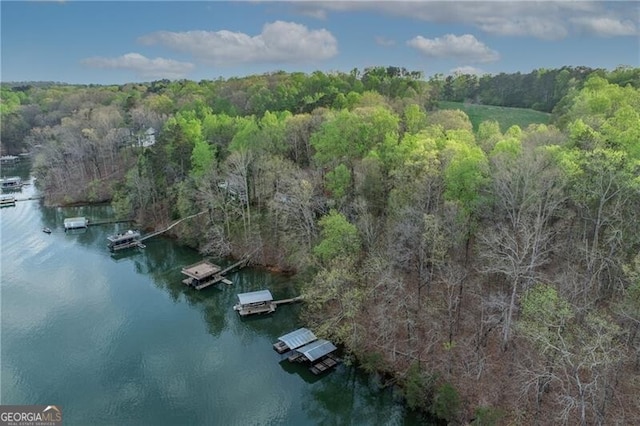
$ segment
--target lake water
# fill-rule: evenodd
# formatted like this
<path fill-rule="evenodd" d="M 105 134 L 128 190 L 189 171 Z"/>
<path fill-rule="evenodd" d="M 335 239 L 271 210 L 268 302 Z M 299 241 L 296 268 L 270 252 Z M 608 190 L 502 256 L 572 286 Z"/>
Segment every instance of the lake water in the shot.
<path fill-rule="evenodd" d="M 297 295 L 295 279 L 291 279 L 250 268 L 228 275 L 234 285 L 223 284 L 198 292 L 182 285 L 181 267 L 201 260 L 198 252 L 178 245 L 173 241 L 159 236 L 146 241 L 146 249 L 132 249 L 114 256 L 106 248 L 106 236 L 125 229 L 124 224 L 92 226 L 84 232 L 64 232 L 63 218 L 82 215 L 94 220 L 109 218 L 109 207 L 44 208 L 40 201 L 25 201 L 1 210 L 1 275 L 0 404 L 62 405 L 64 425 L 249 425 L 282 424 L 286 425 L 343 424 L 392 425 L 417 424 L 416 419 L 407 414 L 394 391 L 377 387 L 376 379 L 343 364 L 327 375 L 315 377 L 302 365 L 291 365 L 271 348 L 277 337 L 302 326 L 297 320 L 299 305 L 281 305 L 273 315 L 242 320 L 232 309 L 237 293 L 269 288 L 276 299 Z M 28 181 L 28 168 L 4 171 L 3 175 L 21 174 Z M 16 194 L 19 198 L 36 194 L 32 184 Z M 42 233 L 43 226 L 53 229 L 51 234 Z"/>

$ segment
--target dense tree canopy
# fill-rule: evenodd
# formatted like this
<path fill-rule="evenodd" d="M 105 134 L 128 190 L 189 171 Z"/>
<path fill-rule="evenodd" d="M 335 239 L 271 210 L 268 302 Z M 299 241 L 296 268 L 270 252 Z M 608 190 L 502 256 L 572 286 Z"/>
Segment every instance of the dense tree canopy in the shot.
<path fill-rule="evenodd" d="M 397 67 L 375 67 L 343 73 L 275 73 L 217 81 L 160 81 L 119 86 L 73 86 L 54 84 L 1 85 L 2 153 L 32 152 L 36 179 L 50 204 L 110 201 L 117 213 L 152 229 L 197 212 L 206 212 L 175 232 L 181 241 L 214 256 L 251 256 L 254 263 L 300 274 L 306 302 L 301 318 L 320 335 L 336 340 L 368 371 L 379 371 L 402 385 L 408 405 L 452 424 L 476 422 L 534 423 L 542 418 L 552 423 L 631 424 L 640 416 L 638 375 L 640 346 L 640 221 L 640 71 L 624 67 L 611 71 L 569 67 L 512 74 L 435 76 L 426 81 L 420 73 Z M 465 112 L 434 109 L 440 99 L 553 111 L 551 125 L 500 126 L 495 116 L 474 127 Z"/>

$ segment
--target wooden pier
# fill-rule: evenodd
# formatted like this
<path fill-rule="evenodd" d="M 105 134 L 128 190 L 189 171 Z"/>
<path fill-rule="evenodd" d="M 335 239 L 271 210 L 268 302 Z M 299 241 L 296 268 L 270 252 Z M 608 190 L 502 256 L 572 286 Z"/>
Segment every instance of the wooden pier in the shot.
<path fill-rule="evenodd" d="M 206 210 L 186 217 L 176 221 L 164 229 L 148 234 L 142 237 L 141 237 L 140 241 L 144 241 L 145 240 L 153 237 L 159 235 L 168 231 L 183 221 L 200 215 L 206 213 Z"/>
<path fill-rule="evenodd" d="M 133 220 L 127 219 L 107 219 L 103 220 L 89 220 L 88 222 L 88 226 L 94 226 L 110 224 L 129 223 L 133 222 Z"/>
<path fill-rule="evenodd" d="M 23 198 L 18 198 L 14 201 L 19 202 L 25 201 L 40 200 L 45 198 L 42 196 L 33 196 L 29 197 Z"/>
<path fill-rule="evenodd" d="M 312 365 L 309 369 L 313 374 L 318 375 L 333 368 L 337 366 L 340 360 L 334 356 L 334 355 L 330 353 L 324 358 L 317 362 Z"/>
<path fill-rule="evenodd" d="M 145 248 L 143 241 L 166 232 L 181 222 L 204 213 L 206 212 L 203 211 L 176 221 L 164 229 L 142 236 L 139 231 L 134 231 L 130 230 L 120 234 L 116 234 L 108 237 L 108 246 L 111 251 L 116 251 L 129 248 Z M 87 226 L 103 225 L 107 224 L 124 223 L 132 222 L 132 220 L 126 219 L 107 219 L 105 220 L 87 221 Z M 231 284 L 229 281 L 222 277 L 221 281 Z M 198 277 L 197 280 L 202 277 Z"/>
<path fill-rule="evenodd" d="M 274 304 L 277 305 L 293 303 L 298 302 L 303 300 L 303 296 L 297 296 L 293 298 L 277 300 L 273 301 Z"/>

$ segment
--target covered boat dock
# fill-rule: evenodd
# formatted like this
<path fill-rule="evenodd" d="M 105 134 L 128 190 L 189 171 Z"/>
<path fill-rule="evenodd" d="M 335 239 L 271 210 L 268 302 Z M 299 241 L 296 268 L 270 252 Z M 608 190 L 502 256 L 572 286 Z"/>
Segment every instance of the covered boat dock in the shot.
<path fill-rule="evenodd" d="M 314 333 L 306 328 L 300 328 L 278 338 L 278 340 L 273 346 L 274 350 L 279 353 L 282 354 L 289 351 L 294 350 L 318 339 L 317 338 Z"/>
<path fill-rule="evenodd" d="M 189 277 L 181 281 L 186 285 L 191 286 L 196 289 L 199 290 L 214 284 L 222 280 L 222 278 L 218 275 L 222 269 L 219 266 L 204 260 L 197 263 L 182 268 L 182 273 Z"/>
<path fill-rule="evenodd" d="M 4 195 L 0 196 L 0 207 L 15 206 L 16 204 L 16 200 L 14 196 L 12 195 Z"/>
<path fill-rule="evenodd" d="M 309 368 L 312 373 L 317 375 L 334 367 L 338 364 L 338 360 L 333 354 L 337 349 L 334 344 L 324 339 L 319 339 L 314 341 L 296 349 L 293 355 L 289 356 L 289 361 L 304 362 L 309 362 L 313 365 Z"/>
<path fill-rule="evenodd" d="M 271 313 L 276 310 L 276 305 L 273 301 L 273 296 L 269 290 L 261 290 L 250 292 L 237 294 L 238 302 L 234 307 L 234 310 L 238 311 L 241 316 L 245 316 L 253 314 Z"/>
<path fill-rule="evenodd" d="M 199 290 L 220 282 L 231 285 L 233 282 L 226 278 L 224 275 L 239 269 L 247 265 L 249 261 L 249 257 L 245 257 L 237 262 L 223 269 L 219 266 L 204 260 L 195 264 L 182 268 L 182 273 L 190 277 L 182 281 L 186 285 L 191 286 L 197 290 Z M 149 237 L 143 237 L 142 240 L 143 240 Z"/>
<path fill-rule="evenodd" d="M 282 354 L 290 352 L 287 358 L 288 362 L 311 363 L 309 369 L 313 374 L 318 375 L 335 367 L 341 361 L 334 354 L 337 348 L 332 342 L 324 339 L 318 339 L 315 334 L 306 328 L 301 328 L 280 337 L 273 347 L 276 352 Z"/>
<path fill-rule="evenodd" d="M 107 237 L 108 243 L 108 248 L 112 251 L 116 251 L 132 247 L 138 247 L 142 248 L 146 247 L 140 242 L 141 235 L 139 231 L 129 230 L 125 232 L 112 235 Z"/>
<path fill-rule="evenodd" d="M 73 218 L 68 218 L 64 219 L 64 225 L 65 231 L 70 229 L 87 228 L 89 222 L 87 218 L 83 217 L 71 217 Z"/>
<path fill-rule="evenodd" d="M 7 177 L 0 179 L 0 185 L 2 189 L 18 189 L 22 187 L 22 179 L 18 176 L 14 176 L 12 177 Z"/>

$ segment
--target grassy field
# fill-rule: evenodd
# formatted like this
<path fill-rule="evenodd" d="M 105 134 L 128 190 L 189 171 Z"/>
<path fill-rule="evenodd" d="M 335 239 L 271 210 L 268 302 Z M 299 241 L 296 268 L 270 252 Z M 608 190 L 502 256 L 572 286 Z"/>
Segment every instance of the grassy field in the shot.
<path fill-rule="evenodd" d="M 503 132 L 513 125 L 518 125 L 524 129 L 530 124 L 534 123 L 545 124 L 549 123 L 550 114 L 529 109 L 504 107 L 485 105 L 466 104 L 457 102 L 450 102 L 443 101 L 439 102 L 439 109 L 459 109 L 466 113 L 469 117 L 473 125 L 474 130 L 477 130 L 480 123 L 489 120 L 496 120 L 500 125 L 501 131 Z"/>

